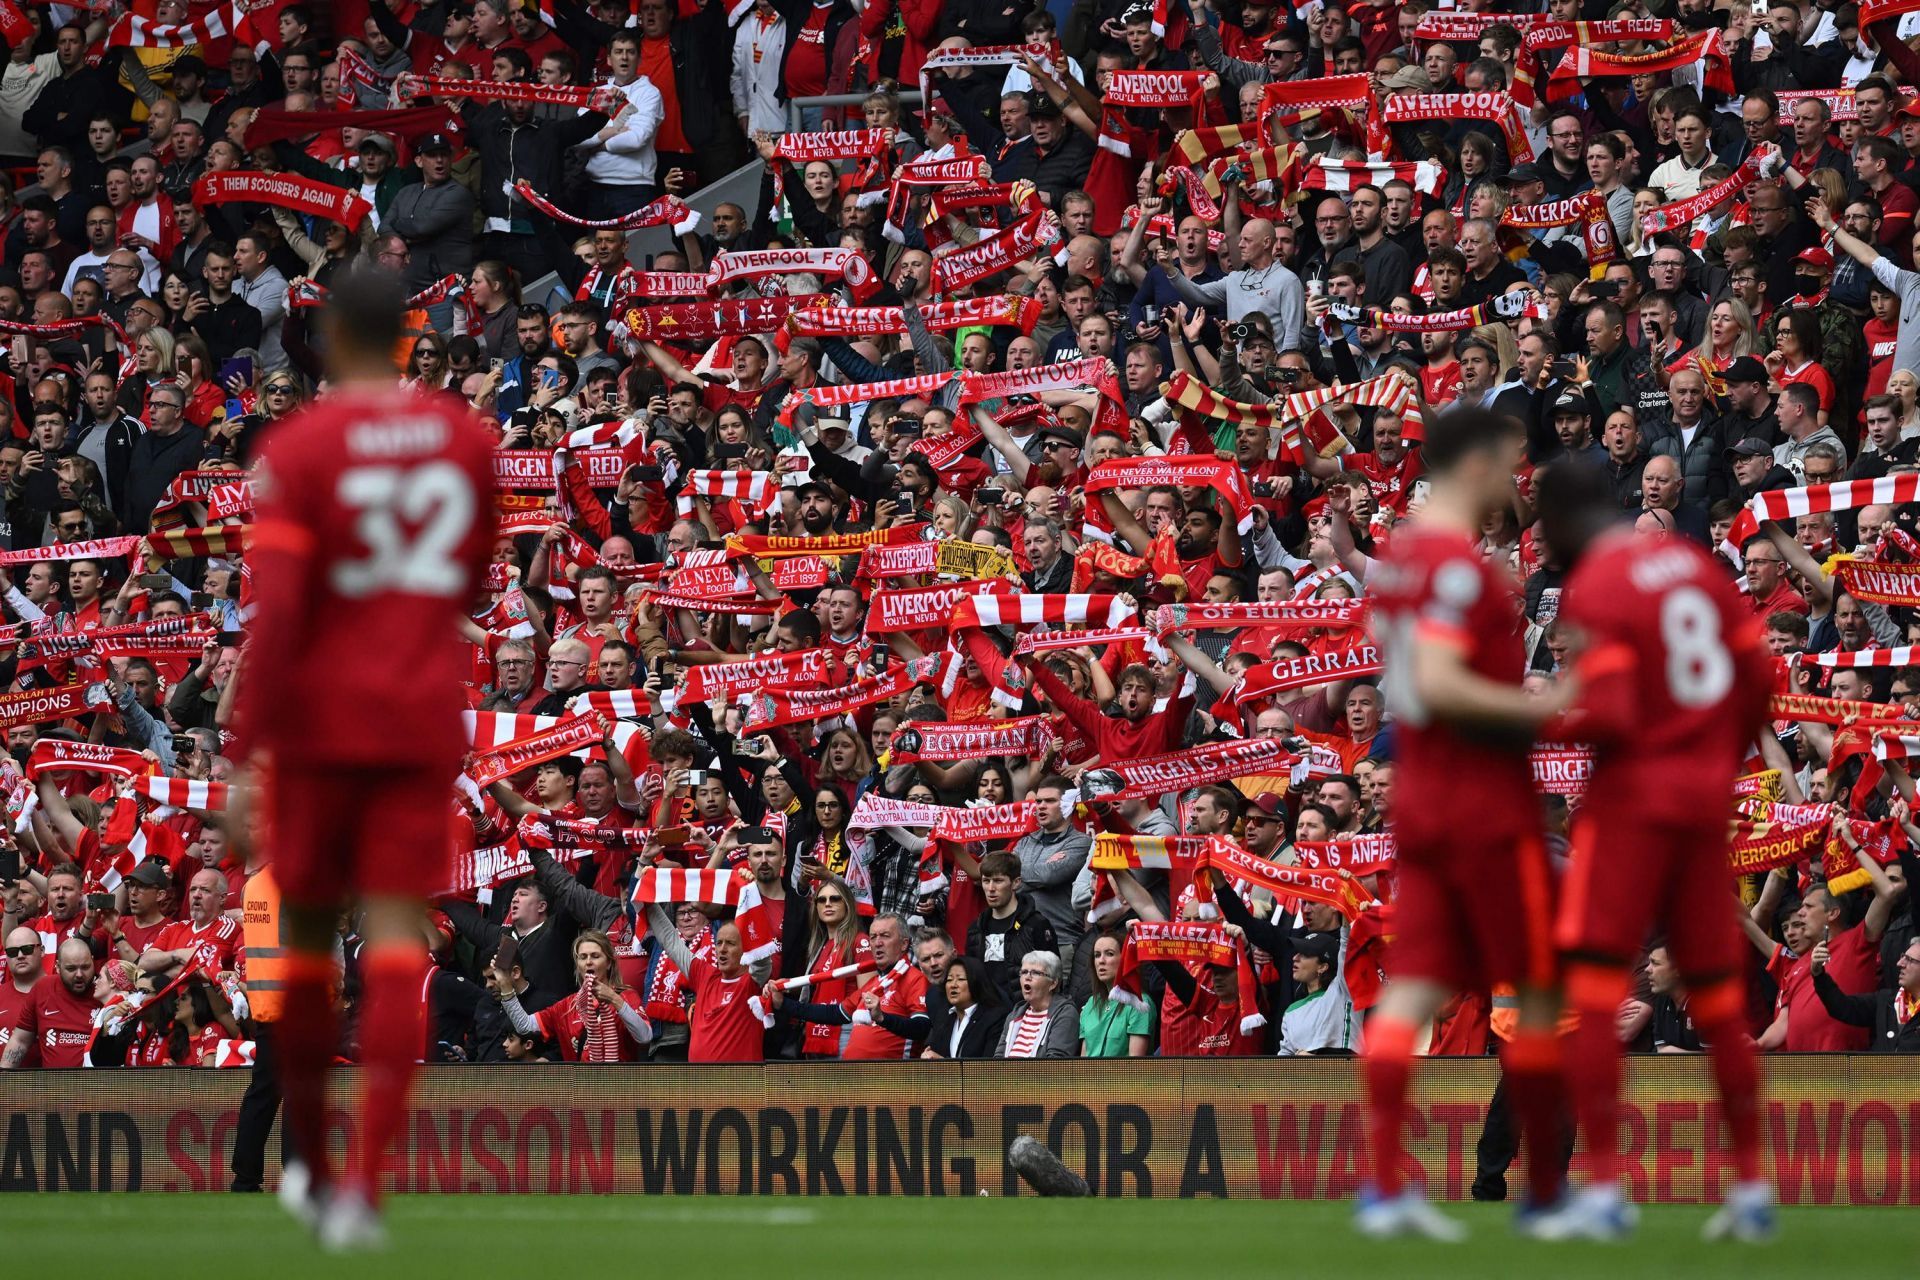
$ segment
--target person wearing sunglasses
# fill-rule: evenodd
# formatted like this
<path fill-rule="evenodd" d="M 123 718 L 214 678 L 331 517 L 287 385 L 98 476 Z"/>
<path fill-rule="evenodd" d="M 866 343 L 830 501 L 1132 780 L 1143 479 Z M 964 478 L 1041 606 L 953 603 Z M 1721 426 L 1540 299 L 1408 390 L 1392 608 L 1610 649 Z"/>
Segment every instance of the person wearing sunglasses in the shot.
<path fill-rule="evenodd" d="M 33 988 L 45 972 L 41 939 L 34 930 L 23 925 L 8 932 L 5 939 L 6 973 L 5 980 L 0 982 L 0 1035 L 10 1037 L 12 1028 L 16 1025 Z"/>

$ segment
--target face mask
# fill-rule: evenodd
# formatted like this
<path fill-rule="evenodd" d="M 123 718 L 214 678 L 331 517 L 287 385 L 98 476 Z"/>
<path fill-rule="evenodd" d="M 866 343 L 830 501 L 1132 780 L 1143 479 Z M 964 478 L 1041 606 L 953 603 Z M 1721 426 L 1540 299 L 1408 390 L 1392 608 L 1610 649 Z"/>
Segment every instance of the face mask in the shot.
<path fill-rule="evenodd" d="M 1818 293 L 1822 287 L 1821 277 L 1805 274 L 1796 274 L 1796 280 L 1802 295 L 1812 295 Z"/>

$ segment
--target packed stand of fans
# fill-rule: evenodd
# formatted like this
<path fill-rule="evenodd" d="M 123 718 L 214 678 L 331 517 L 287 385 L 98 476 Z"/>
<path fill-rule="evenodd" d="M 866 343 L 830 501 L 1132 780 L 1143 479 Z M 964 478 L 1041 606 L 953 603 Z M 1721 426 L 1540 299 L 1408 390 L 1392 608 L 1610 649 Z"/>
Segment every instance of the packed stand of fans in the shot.
<path fill-rule="evenodd" d="M 497 431 L 502 521 L 493 574 L 468 626 L 474 752 L 455 796 L 466 835 L 435 917 L 429 1061 L 1308 1054 L 1358 1050 L 1392 949 L 1393 719 L 1368 631 L 1368 568 L 1422 499 L 1423 423 L 1462 404 L 1521 418 L 1530 456 L 1484 553 L 1511 570 L 1534 676 L 1556 679 L 1560 569 L 1531 534 L 1530 469 L 1567 456 L 1593 458 L 1644 531 L 1703 542 L 1740 578 L 1781 664 L 1775 733 L 1757 744 L 1735 834 L 1759 1044 L 1788 1051 L 1920 1048 L 1907 745 L 1920 751 L 1920 582 L 1920 275 L 1912 271 L 1920 184 L 1920 3 L 1619 6 L 1556 0 L 1541 14 L 1387 3 L 867 1 L 475 0 L 52 9 L 0 0 L 0 301 L 6 736 L 4 1066 L 240 1065 L 271 1002 L 245 948 L 263 850 L 227 777 L 249 754 L 229 715 L 245 669 L 249 442 L 324 389 L 312 317 L 344 264 L 370 261 L 416 290 L 395 380 L 464 398 Z M 1638 1048 L 1697 1052 L 1685 994 L 1655 938 L 1620 1030 Z M 1429 1053 L 1480 1054 L 1508 1030 L 1499 993 L 1469 993 L 1432 1027 Z M 1563 835 L 1579 802 L 1583 749 L 1563 742 L 1535 753 L 1549 827 Z M 756 156 L 763 179 L 752 209 L 694 194 Z M 667 227 L 677 248 L 631 260 L 630 233 Z M 345 1001 L 354 999 L 352 921 L 344 924 Z"/>

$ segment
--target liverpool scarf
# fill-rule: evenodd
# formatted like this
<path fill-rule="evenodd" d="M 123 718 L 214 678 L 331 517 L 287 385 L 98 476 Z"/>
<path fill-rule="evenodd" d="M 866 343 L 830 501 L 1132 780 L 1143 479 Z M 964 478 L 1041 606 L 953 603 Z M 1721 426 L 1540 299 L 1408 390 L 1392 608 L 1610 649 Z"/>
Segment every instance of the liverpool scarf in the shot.
<path fill-rule="evenodd" d="M 624 108 L 626 101 L 620 87 L 610 84 L 595 86 L 550 86 L 521 81 L 467 80 L 409 74 L 397 78 L 394 88 L 395 98 L 427 97 L 432 98 L 455 97 L 494 102 L 510 102 L 572 107 L 612 116 Z"/>
<path fill-rule="evenodd" d="M 1328 314 L 1333 321 L 1400 333 L 1453 332 L 1526 317 L 1544 320 L 1548 315 L 1544 304 L 1530 302 L 1524 294 L 1509 293 L 1499 295 L 1485 303 L 1462 309 L 1423 314 L 1384 311 L 1378 308 L 1356 306 L 1341 302 L 1330 302 Z"/>
<path fill-rule="evenodd" d="M 1585 45 L 1573 47 L 1563 56 L 1549 77 L 1546 96 L 1549 102 L 1565 101 L 1579 92 L 1582 86 L 1597 78 L 1629 76 L 1670 71 L 1700 63 L 1705 63 L 1704 87 L 1730 97 L 1737 92 L 1721 30 L 1711 29 L 1681 38 L 1666 49 L 1650 53 L 1627 55 L 1605 54 Z"/>
<path fill-rule="evenodd" d="M 1530 162 L 1533 158 L 1531 145 L 1514 96 L 1505 92 L 1471 92 L 1460 94 L 1393 94 L 1383 99 L 1381 119 L 1386 125 L 1441 120 L 1477 120 L 1494 122 L 1502 131 L 1512 163 Z"/>
<path fill-rule="evenodd" d="M 838 682 L 839 661 L 833 650 L 823 647 L 789 653 L 770 652 L 736 662 L 694 665 L 685 668 L 668 710 L 719 699 L 731 701 L 763 687 L 813 685 Z"/>
<path fill-rule="evenodd" d="M 1059 237 L 1058 223 L 1050 210 L 1038 209 L 990 236 L 986 236 L 967 248 L 945 255 L 934 264 L 935 285 L 940 291 L 950 293 L 1004 271 L 1057 241 Z"/>
<path fill-rule="evenodd" d="M 843 278 L 858 301 L 879 290 L 882 282 L 867 259 L 859 250 L 844 248 L 792 248 L 719 253 L 712 264 L 709 273 L 709 290 L 715 292 L 740 281 L 756 281 L 783 274 L 811 274 L 826 278 Z"/>
<path fill-rule="evenodd" d="M 928 331 L 941 332 L 972 326 L 1008 326 L 1030 335 L 1041 311 L 1034 299 L 1011 295 L 994 296 L 934 302 L 921 307 L 921 319 Z M 834 306 L 819 306 L 797 310 L 787 318 L 787 327 L 795 334 L 807 336 L 875 336 L 908 332 L 903 308 L 892 307 L 861 308 Z"/>
<path fill-rule="evenodd" d="M 1165 636 L 1171 632 L 1285 625 L 1305 628 L 1334 630 L 1365 627 L 1368 621 L 1369 603 L 1364 597 L 1346 600 L 1177 604 L 1160 606 L 1153 613 L 1152 624 L 1155 634 Z"/>
<path fill-rule="evenodd" d="M 256 111 L 244 134 L 244 144 L 249 150 L 320 133 L 331 134 L 340 129 L 349 128 L 386 134 L 409 142 L 433 133 L 457 133 L 461 127 L 458 118 L 448 107 L 436 104 L 428 107 L 387 110 L 288 111 L 280 108 L 263 108 Z M 343 47 L 340 54 L 343 59 L 349 51 Z"/>
<path fill-rule="evenodd" d="M 954 608 L 961 600 L 970 598 L 984 590 L 1012 590 L 1008 586 L 978 581 L 917 588 L 882 590 L 874 592 L 870 600 L 865 629 L 869 636 L 932 629 L 945 630 L 951 622 Z"/>
<path fill-rule="evenodd" d="M 1118 973 L 1109 998 L 1135 1008 L 1145 1008 L 1146 1000 L 1141 987 L 1141 968 L 1150 962 L 1232 968 L 1236 971 L 1240 1035 L 1253 1035 L 1268 1021 L 1258 1010 L 1258 989 L 1247 950 L 1220 923 L 1193 921 L 1134 921 L 1130 922 Z"/>
<path fill-rule="evenodd" d="M 1545 21 L 1546 15 L 1532 15 L 1534 20 L 1523 28 L 1522 44 L 1516 55 L 1512 97 L 1519 105 L 1530 108 L 1537 105 L 1536 83 L 1538 78 L 1539 53 L 1544 50 L 1639 39 L 1663 44 L 1672 38 L 1673 24 L 1670 19 L 1631 19 L 1577 22 Z"/>
<path fill-rule="evenodd" d="M 206 174 L 193 184 L 193 198 L 196 205 L 220 204 L 238 201 L 267 204 L 339 223 L 354 231 L 371 211 L 372 205 L 357 193 L 334 185 L 287 173 L 268 174 L 243 171 L 225 171 Z"/>
<path fill-rule="evenodd" d="M 1672 229 L 1689 226 L 1696 218 L 1732 198 L 1762 176 L 1769 163 L 1780 158 L 1780 150 L 1771 144 L 1764 144 L 1738 166 L 1735 172 L 1692 197 L 1657 207 L 1641 217 L 1642 234 L 1651 237 Z"/>
<path fill-rule="evenodd" d="M 128 556 L 142 540 L 137 534 L 116 537 L 54 544 L 13 551 L 0 552 L 0 565 L 8 565 L 52 561 L 65 561 L 79 559 L 108 559 Z"/>
<path fill-rule="evenodd" d="M 1247 486 L 1245 473 L 1236 460 L 1205 456 L 1187 455 L 1174 457 L 1115 458 L 1098 464 L 1090 474 L 1084 488 L 1088 496 L 1111 490 L 1145 488 L 1163 486 L 1188 487 L 1210 490 L 1220 497 L 1234 514 L 1239 531 L 1244 534 L 1252 529 L 1253 497 Z"/>
<path fill-rule="evenodd" d="M 1371 897 L 1351 874 L 1272 863 L 1222 838 L 1212 837 L 1202 859 L 1202 866 L 1265 889 L 1283 902 L 1316 901 L 1332 906 L 1349 920 L 1354 919 L 1372 903 Z"/>
<path fill-rule="evenodd" d="M 924 657 L 893 664 L 883 673 L 863 677 L 843 686 L 825 689 L 759 690 L 747 703 L 746 731 L 752 733 L 773 727 L 846 715 L 858 709 L 903 695 L 916 684 L 937 674 L 940 658 Z"/>
<path fill-rule="evenodd" d="M 797 556 L 831 557 L 858 554 L 870 546 L 915 543 L 927 540 L 929 527 L 925 523 L 854 533 L 807 536 L 736 534 L 726 538 L 726 554 L 731 558 L 750 555 L 764 560 Z"/>
<path fill-rule="evenodd" d="M 1081 800 L 1106 804 L 1137 798 L 1154 799 L 1211 783 L 1254 774 L 1266 774 L 1291 765 L 1295 759 L 1279 741 L 1268 738 L 1203 744 L 1190 749 L 1137 760 L 1108 762 L 1082 776 L 1079 792 Z"/>
<path fill-rule="evenodd" d="M 1772 719 L 1818 723 L 1839 726 L 1857 723 L 1875 724 L 1906 720 L 1907 716 L 1903 707 L 1896 705 L 1836 699 L 1808 695 L 1775 693 L 1769 699 L 1768 714 Z"/>
<path fill-rule="evenodd" d="M 123 778 L 132 778 L 149 772 L 156 766 L 141 752 L 98 743 L 52 739 L 42 739 L 34 744 L 27 763 L 26 776 L 35 781 L 44 774 L 60 772 L 95 772 Z"/>
<path fill-rule="evenodd" d="M 0 694 L 0 730 L 22 725 L 38 725 L 59 721 L 96 709 L 107 710 L 111 705 L 104 685 L 88 685 L 76 683 L 49 689 L 38 689 Z"/>
<path fill-rule="evenodd" d="M 584 715 L 565 718 L 551 728 L 474 755 L 466 772 L 475 785 L 483 788 L 543 762 L 600 744 L 606 736 L 606 727 L 599 717 Z"/>
<path fill-rule="evenodd" d="M 1828 806 L 1792 806 L 1768 805 L 1768 816 L 1759 819 L 1735 818 L 1730 821 L 1729 869 L 1736 875 L 1756 874 L 1800 862 L 1825 841 L 1830 831 L 1834 811 Z"/>
<path fill-rule="evenodd" d="M 1295 842 L 1296 865 L 1309 870 L 1345 871 L 1356 877 L 1377 873 L 1391 867 L 1397 856 L 1396 837 L 1390 832 L 1369 833 L 1363 832 L 1344 839 L 1321 842 L 1303 841 Z"/>
<path fill-rule="evenodd" d="M 537 210 L 567 225 L 593 229 L 631 230 L 664 225 L 671 226 L 676 236 L 697 232 L 701 225 L 700 215 L 676 196 L 663 196 L 636 210 L 618 218 L 595 220 L 585 219 L 567 212 L 545 198 L 525 178 L 514 183 L 513 192 Z"/>
<path fill-rule="evenodd" d="M 993 758 L 999 756 L 1038 758 L 1056 738 L 1049 716 L 1031 716 L 1005 720 L 966 722 L 914 722 L 895 730 L 890 740 L 888 755 L 890 765 L 900 765 L 925 760 L 944 762 Z"/>
<path fill-rule="evenodd" d="M 1848 558 L 1839 560 L 1834 564 L 1834 571 L 1844 590 L 1857 600 L 1884 605 L 1912 606 L 1920 603 L 1920 564 L 1881 563 Z"/>
<path fill-rule="evenodd" d="M 818 304 L 824 295 L 777 295 L 760 298 L 730 299 L 689 303 L 658 304 L 628 308 L 624 316 L 630 339 L 637 341 L 686 344 L 708 342 L 721 337 L 763 334 L 779 328 L 796 309 Z"/>
<path fill-rule="evenodd" d="M 1197 113 L 1203 109 L 1204 82 L 1211 73 L 1203 70 L 1168 71 L 1144 70 L 1116 70 L 1109 74 L 1108 84 L 1102 99 L 1105 106 L 1129 109 L 1192 109 Z"/>

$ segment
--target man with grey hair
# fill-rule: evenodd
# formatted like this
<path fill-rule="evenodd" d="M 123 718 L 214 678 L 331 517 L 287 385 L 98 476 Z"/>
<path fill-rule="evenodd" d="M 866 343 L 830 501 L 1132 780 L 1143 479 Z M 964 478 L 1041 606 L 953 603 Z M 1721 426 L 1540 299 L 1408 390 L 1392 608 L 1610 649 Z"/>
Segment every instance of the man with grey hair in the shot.
<path fill-rule="evenodd" d="M 1064 532 L 1061 525 L 1049 516 L 1027 519 L 1022 534 L 1023 545 L 1032 566 L 1023 576 L 1028 591 L 1036 593 L 1064 593 L 1068 591 L 1074 562 L 1064 551 Z"/>
<path fill-rule="evenodd" d="M 1225 312 L 1228 322 L 1238 322 L 1254 311 L 1264 312 L 1274 321 L 1278 349 L 1291 351 L 1298 345 L 1304 309 L 1304 288 L 1298 275 L 1277 261 L 1275 224 L 1264 218 L 1250 219 L 1234 234 L 1231 228 L 1238 202 L 1228 204 L 1228 250 L 1224 258 L 1234 269 L 1219 279 L 1202 283 L 1189 279 L 1180 271 L 1167 276 L 1168 283 L 1188 304 Z"/>
<path fill-rule="evenodd" d="M 534 686 L 536 655 L 533 646 L 522 640 L 507 640 L 494 651 L 493 662 L 495 676 L 493 690 L 480 704 L 480 711 L 520 714 L 523 708 L 543 696 Z"/>
<path fill-rule="evenodd" d="M 928 978 L 914 963 L 910 952 L 911 926 L 901 914 L 887 912 L 875 916 L 868 933 L 876 968 L 849 997 L 836 1004 L 815 1004 L 789 999 L 777 980 L 766 983 L 762 998 L 785 1017 L 815 1023 L 844 1026 L 839 1056 L 843 1060 L 898 1060 L 912 1055 L 915 1042 L 924 1042 L 930 1024 L 927 1009 Z"/>
<path fill-rule="evenodd" d="M 118 517 L 128 533 L 146 533 L 154 510 L 179 474 L 194 467 L 201 458 L 206 440 L 206 431 L 187 422 L 184 416 L 186 397 L 185 389 L 172 380 L 162 380 L 148 388 L 148 429 L 135 439 L 130 450 L 124 482 L 120 488 Z"/>

